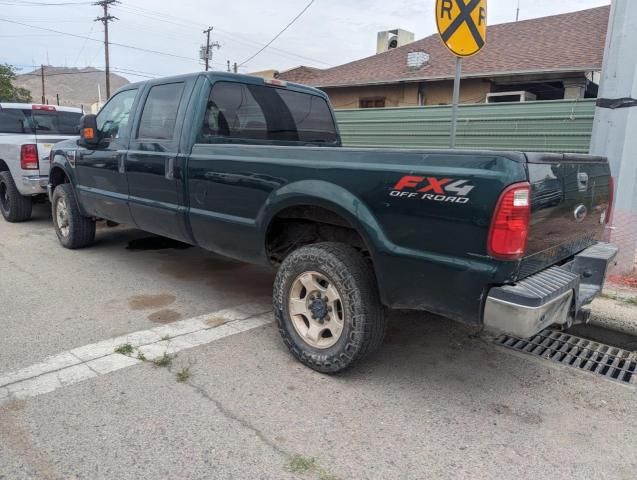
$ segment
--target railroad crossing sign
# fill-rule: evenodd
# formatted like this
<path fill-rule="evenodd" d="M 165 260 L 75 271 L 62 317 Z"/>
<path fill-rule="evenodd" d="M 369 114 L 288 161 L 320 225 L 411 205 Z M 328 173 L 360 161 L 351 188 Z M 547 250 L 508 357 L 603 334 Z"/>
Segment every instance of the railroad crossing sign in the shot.
<path fill-rule="evenodd" d="M 476 54 L 486 45 L 487 16 L 487 0 L 436 0 L 436 20 L 438 31 L 443 42 L 452 53 L 459 57 L 468 57 Z"/>

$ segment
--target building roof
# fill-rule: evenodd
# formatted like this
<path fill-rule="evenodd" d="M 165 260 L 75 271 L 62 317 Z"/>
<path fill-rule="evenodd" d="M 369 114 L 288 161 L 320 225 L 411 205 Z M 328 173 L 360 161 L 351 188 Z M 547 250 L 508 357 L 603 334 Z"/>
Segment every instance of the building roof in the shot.
<path fill-rule="evenodd" d="M 522 21 L 490 26 L 487 33 L 487 43 L 484 49 L 475 56 L 463 59 L 463 77 L 488 77 L 518 74 L 531 74 L 553 72 L 577 72 L 601 70 L 610 6 Z M 366 85 L 454 78 L 455 58 L 442 43 L 437 33 L 428 37 L 389 51 L 329 69 L 319 69 L 303 66 L 280 73 L 280 79 L 322 87 Z M 417 70 L 410 70 L 407 66 L 407 54 L 414 51 L 424 51 L 431 56 L 428 65 Z"/>
<path fill-rule="evenodd" d="M 311 84 L 311 81 L 318 75 L 324 71 L 320 69 L 312 67 L 304 66 L 300 66 L 286 71 L 280 72 L 278 78 L 304 84 Z M 294 78 L 287 79 L 288 75 Z"/>

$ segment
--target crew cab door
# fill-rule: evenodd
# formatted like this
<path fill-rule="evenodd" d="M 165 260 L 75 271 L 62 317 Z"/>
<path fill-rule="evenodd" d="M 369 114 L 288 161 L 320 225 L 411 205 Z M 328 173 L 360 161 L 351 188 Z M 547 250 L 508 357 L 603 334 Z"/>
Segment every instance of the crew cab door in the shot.
<path fill-rule="evenodd" d="M 150 232 L 179 240 L 188 240 L 185 224 L 185 217 L 181 192 L 183 161 L 183 157 L 179 155 L 179 139 L 189 93 L 195 80 L 155 84 L 151 84 L 144 94 L 140 105 L 141 113 L 136 119 L 133 138 L 126 159 L 126 172 L 129 190 L 131 211 L 134 222 L 139 228 Z"/>
<path fill-rule="evenodd" d="M 97 115 L 97 123 L 99 135 L 101 139 L 100 145 L 93 149 L 81 149 L 76 153 L 77 191 L 81 204 L 88 213 L 94 216 L 126 224 L 133 223 L 128 204 L 128 187 L 124 167 L 124 161 L 129 142 L 131 132 L 129 118 L 135 106 L 138 89 L 129 89 L 120 92 L 112 97 Z"/>

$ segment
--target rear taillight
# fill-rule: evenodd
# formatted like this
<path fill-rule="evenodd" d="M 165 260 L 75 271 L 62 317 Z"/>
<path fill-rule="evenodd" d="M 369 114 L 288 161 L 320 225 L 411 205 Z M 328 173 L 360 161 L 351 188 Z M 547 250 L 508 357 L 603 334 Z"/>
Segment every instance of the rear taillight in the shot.
<path fill-rule="evenodd" d="M 615 184 L 614 177 L 611 176 L 609 182 L 609 203 L 608 208 L 605 215 L 605 223 L 608 224 L 611 222 L 613 210 L 615 193 Z"/>
<path fill-rule="evenodd" d="M 21 154 L 20 158 L 21 164 L 21 168 L 24 170 L 35 170 L 39 169 L 38 153 L 37 149 L 37 145 L 33 144 L 25 144 L 21 146 Z"/>
<path fill-rule="evenodd" d="M 266 79 L 265 78 L 264 83 L 275 86 L 282 87 L 287 87 L 288 84 L 287 81 L 275 79 Z"/>
<path fill-rule="evenodd" d="M 505 189 L 498 201 L 493 217 L 488 240 L 488 253 L 493 257 L 508 260 L 515 260 L 523 257 L 526 251 L 529 229 L 531 206 L 531 191 L 529 183 L 524 182 L 512 185 Z"/>

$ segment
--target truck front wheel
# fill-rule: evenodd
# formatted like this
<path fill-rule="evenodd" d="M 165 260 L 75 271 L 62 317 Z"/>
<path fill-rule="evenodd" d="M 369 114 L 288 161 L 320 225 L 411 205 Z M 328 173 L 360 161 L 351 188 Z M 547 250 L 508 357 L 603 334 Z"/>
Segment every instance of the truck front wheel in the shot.
<path fill-rule="evenodd" d="M 276 276 L 274 288 L 274 311 L 280 332 L 291 353 L 301 362 L 313 369 L 325 373 L 337 373 L 350 367 L 378 348 L 382 343 L 386 329 L 386 322 L 371 263 L 360 253 L 352 247 L 337 243 L 320 243 L 303 247 L 290 254 L 283 262 Z"/>
<path fill-rule="evenodd" d="M 25 221 L 30 219 L 32 214 L 32 198 L 20 194 L 9 171 L 0 172 L 0 210 L 5 220 L 12 223 Z"/>
<path fill-rule="evenodd" d="M 63 184 L 55 188 L 52 199 L 52 213 L 55 230 L 60 243 L 66 248 L 71 249 L 76 249 L 85 247 L 90 245 L 94 242 L 96 229 L 95 220 L 81 215 L 78 207 L 70 184 Z"/>

